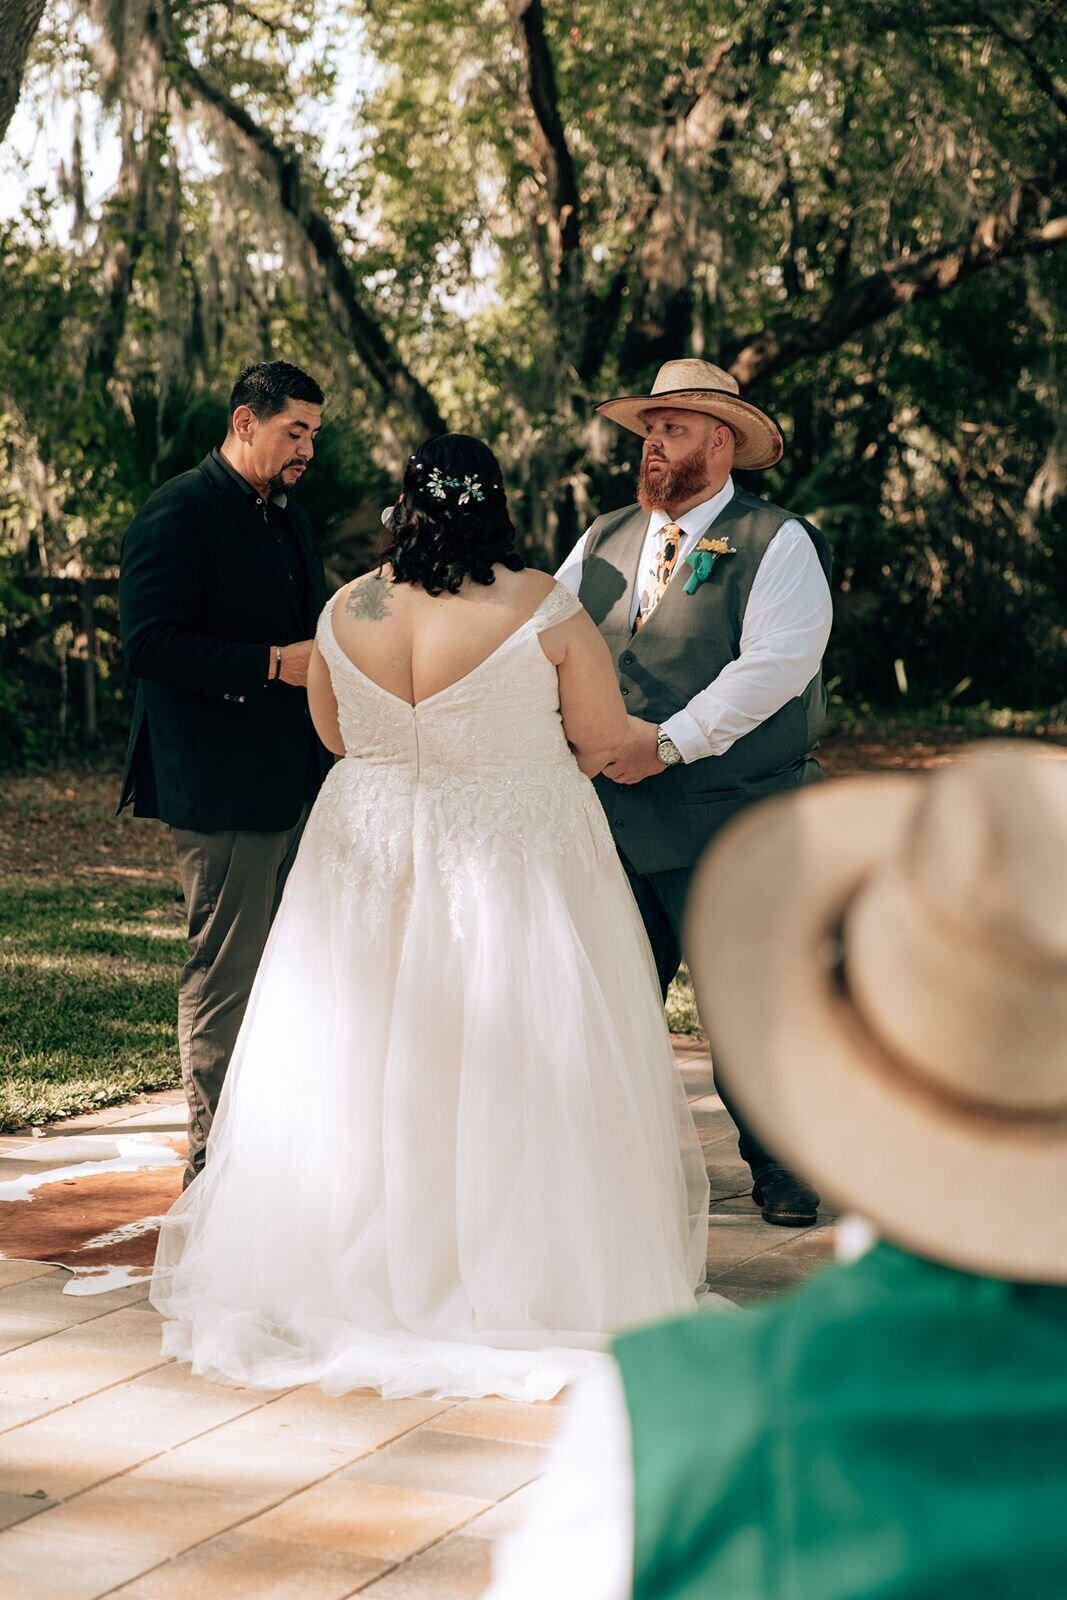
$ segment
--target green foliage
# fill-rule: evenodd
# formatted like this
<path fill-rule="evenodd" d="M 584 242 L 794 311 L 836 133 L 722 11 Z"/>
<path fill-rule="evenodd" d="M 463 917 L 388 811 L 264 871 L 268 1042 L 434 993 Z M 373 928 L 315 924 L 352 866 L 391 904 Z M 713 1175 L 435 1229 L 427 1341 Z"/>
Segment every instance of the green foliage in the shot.
<path fill-rule="evenodd" d="M 541 61 L 534 92 L 520 26 L 506 1 L 261 0 L 257 5 L 165 0 L 105 51 L 78 0 L 66 0 L 46 18 L 24 98 L 44 116 L 65 93 L 95 100 L 123 150 L 116 189 L 69 232 L 64 200 L 79 200 L 73 153 L 62 182 L 28 195 L 20 217 L 0 230 L 0 566 L 17 589 L 29 576 L 113 572 L 123 529 L 147 493 L 219 440 L 228 385 L 244 360 L 280 355 L 313 369 L 328 391 L 328 425 L 304 493 L 339 579 L 369 560 L 379 505 L 390 496 L 415 428 L 393 368 L 415 374 L 453 426 L 484 434 L 504 460 L 517 522 L 534 558 L 551 565 L 594 513 L 632 497 L 635 440 L 592 419 L 596 399 L 645 386 L 662 360 L 691 351 L 728 364 L 762 332 L 840 309 L 840 326 L 816 352 L 769 370 L 752 394 L 783 421 L 786 461 L 751 485 L 821 523 L 835 547 L 837 621 L 829 665 L 845 699 L 925 705 L 944 699 L 1051 704 L 1065 678 L 1067 435 L 1061 401 L 1067 316 L 1067 250 L 1007 250 L 1000 264 L 947 287 L 971 240 L 997 239 L 1028 204 L 1036 225 L 1063 214 L 1062 113 L 1065 21 L 1055 0 L 1024 0 L 1009 9 L 951 0 L 694 1 L 675 8 L 632 0 L 623 27 L 608 0 L 542 6 L 551 82 Z M 25 755 L 52 738 L 77 629 L 68 617 L 0 595 L 0 723 Z M 946 291 L 850 322 L 847 297 L 892 262 L 917 262 L 944 254 Z M 308 226 L 316 208 L 386 349 L 385 368 L 359 358 Z M 104 714 L 119 710 L 120 673 L 110 644 Z M 228 98 L 222 105 L 199 94 L 183 59 Z"/>
<path fill-rule="evenodd" d="M 697 1010 L 693 984 L 687 968 L 683 966 L 671 986 L 666 1000 L 666 1017 L 671 1033 L 704 1038 L 704 1032 Z"/>

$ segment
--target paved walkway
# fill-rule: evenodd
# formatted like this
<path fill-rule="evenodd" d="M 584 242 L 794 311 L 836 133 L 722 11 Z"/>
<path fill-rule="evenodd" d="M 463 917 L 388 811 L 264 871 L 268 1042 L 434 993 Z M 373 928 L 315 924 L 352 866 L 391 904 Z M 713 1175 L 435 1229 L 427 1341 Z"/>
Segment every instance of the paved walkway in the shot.
<path fill-rule="evenodd" d="M 560 1414 L 558 1405 L 382 1399 L 365 1391 L 334 1399 L 306 1387 L 276 1395 L 212 1385 L 159 1356 L 159 1321 L 141 1285 L 91 1297 L 64 1295 L 65 1270 L 0 1260 L 0 1593 L 7 1600 L 253 1600 L 337 1600 L 356 1594 L 380 1600 L 463 1600 L 481 1593 L 488 1579 L 491 1541 L 522 1515 L 527 1487 L 542 1469 Z M 710 1062 L 700 1046 L 680 1043 L 678 1051 L 708 1155 L 714 1190 L 708 1272 L 717 1291 L 746 1302 L 796 1283 L 831 1253 L 830 1215 L 806 1232 L 766 1227 L 752 1205 L 730 1124 L 711 1088 Z M 159 1123 L 161 1107 L 177 1106 L 177 1096 L 163 1096 L 152 1107 L 124 1107 L 47 1130 L 46 1140 Z M 40 1140 L 0 1139 L 0 1182 L 41 1166 Z"/>

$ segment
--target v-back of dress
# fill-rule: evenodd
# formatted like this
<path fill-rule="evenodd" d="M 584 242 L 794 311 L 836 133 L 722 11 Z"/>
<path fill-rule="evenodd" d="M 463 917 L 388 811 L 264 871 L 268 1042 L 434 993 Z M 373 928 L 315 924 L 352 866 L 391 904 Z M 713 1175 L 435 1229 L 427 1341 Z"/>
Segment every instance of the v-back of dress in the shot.
<path fill-rule="evenodd" d="M 374 682 L 340 650 L 327 605 L 316 638 L 331 675 L 346 753 L 329 775 L 313 811 L 257 979 L 212 1131 L 206 1169 L 164 1221 L 151 1298 L 168 1319 L 164 1347 L 207 1375 L 267 1387 L 314 1381 L 333 1391 L 372 1385 L 387 1394 L 550 1396 L 618 1326 L 692 1306 L 705 1272 L 707 1177 L 665 1030 L 651 954 L 597 797 L 569 751 L 560 716 L 557 674 L 537 636 L 579 608 L 558 584 L 531 617 L 470 673 L 414 706 Z"/>
<path fill-rule="evenodd" d="M 326 853 L 337 873 L 337 888 L 346 909 L 357 907 L 363 920 L 376 913 L 383 895 L 392 900 L 414 864 L 417 843 L 432 844 L 434 861 L 458 931 L 458 907 L 471 893 L 471 877 L 506 862 L 521 864 L 528 849 L 562 860 L 576 854 L 586 866 L 614 860 L 615 850 L 594 790 L 577 768 L 562 728 L 556 670 L 540 646 L 538 634 L 579 611 L 581 603 L 558 583 L 529 619 L 472 670 L 452 684 L 412 706 L 369 678 L 343 653 L 334 633 L 331 600 L 321 616 L 316 640 L 330 671 L 347 757 L 332 771 L 310 827 L 323 834 Z"/>

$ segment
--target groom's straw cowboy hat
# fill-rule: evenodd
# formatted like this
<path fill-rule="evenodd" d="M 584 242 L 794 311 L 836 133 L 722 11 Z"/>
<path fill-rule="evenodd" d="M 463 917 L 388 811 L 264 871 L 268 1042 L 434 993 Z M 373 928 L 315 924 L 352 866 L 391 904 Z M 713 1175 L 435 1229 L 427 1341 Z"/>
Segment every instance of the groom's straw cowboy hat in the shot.
<path fill-rule="evenodd" d="M 739 383 L 730 373 L 711 363 L 695 359 L 682 359 L 665 363 L 659 371 L 649 395 L 611 398 L 596 407 L 596 411 L 622 426 L 638 433 L 644 433 L 643 418 L 646 412 L 663 407 L 699 412 L 714 417 L 730 426 L 736 440 L 734 463 L 740 469 L 756 469 L 774 466 L 783 456 L 784 442 L 779 426 L 760 409 L 739 397 Z"/>
<path fill-rule="evenodd" d="M 934 776 L 868 776 L 807 788 L 756 807 L 722 833 L 700 866 L 690 904 L 687 943 L 700 1009 L 709 1029 L 716 1071 L 774 1152 L 840 1203 L 872 1220 L 886 1237 L 918 1254 L 987 1276 L 1067 1284 L 1067 761 L 1041 745 L 996 743 L 976 748 Z"/>

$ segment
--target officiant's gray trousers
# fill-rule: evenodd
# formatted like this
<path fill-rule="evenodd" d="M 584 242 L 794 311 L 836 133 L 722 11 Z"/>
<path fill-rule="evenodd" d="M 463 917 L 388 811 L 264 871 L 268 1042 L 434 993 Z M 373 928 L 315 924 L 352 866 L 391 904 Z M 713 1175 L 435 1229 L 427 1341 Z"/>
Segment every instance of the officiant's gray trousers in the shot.
<path fill-rule="evenodd" d="M 187 1185 L 203 1166 L 208 1135 L 254 979 L 310 807 L 306 806 L 294 827 L 277 833 L 235 830 L 203 832 L 172 828 L 178 868 L 187 908 L 190 955 L 182 971 L 179 990 L 178 1023 L 180 1059 L 189 1116 L 189 1153 L 185 1181 Z"/>

